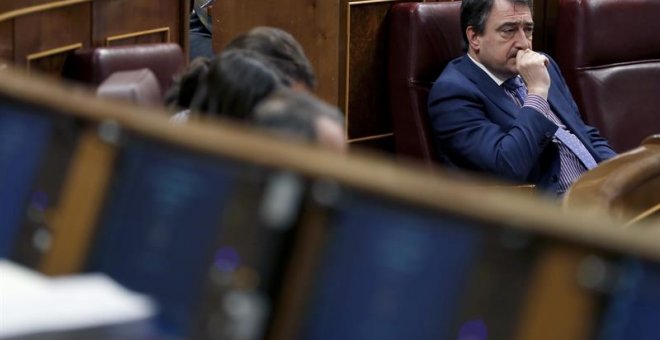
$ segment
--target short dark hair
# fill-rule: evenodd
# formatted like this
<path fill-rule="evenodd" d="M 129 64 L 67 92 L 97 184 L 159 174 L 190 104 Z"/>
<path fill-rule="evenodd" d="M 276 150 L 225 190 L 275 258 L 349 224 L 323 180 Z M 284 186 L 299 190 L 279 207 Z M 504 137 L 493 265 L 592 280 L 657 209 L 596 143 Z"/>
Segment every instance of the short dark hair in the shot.
<path fill-rule="evenodd" d="M 255 105 L 262 99 L 281 86 L 289 85 L 288 80 L 284 77 L 258 53 L 250 50 L 230 50 L 222 53 L 213 60 L 205 80 L 195 95 L 191 109 L 219 116 L 227 116 L 245 120 L 249 117 Z"/>
<path fill-rule="evenodd" d="M 243 34 L 239 35 L 233 39 L 225 46 L 224 51 L 228 51 L 234 49 L 245 49 L 255 51 L 262 54 L 274 66 L 284 75 L 295 81 L 304 83 L 309 89 L 314 89 L 316 85 L 316 78 L 311 64 L 305 54 L 302 47 L 292 35 L 285 31 L 274 27 L 258 26 Z"/>
<path fill-rule="evenodd" d="M 165 96 L 165 103 L 168 107 L 178 109 L 186 109 L 190 108 L 191 103 L 196 92 L 200 84 L 205 78 L 210 66 L 211 60 L 205 57 L 199 57 L 192 60 L 185 69 L 174 77 L 173 84 L 167 92 Z"/>
<path fill-rule="evenodd" d="M 487 19 L 491 11 L 495 0 L 463 0 L 461 4 L 461 16 L 460 14 L 461 29 L 464 45 L 464 49 L 467 51 L 469 47 L 469 42 L 467 36 L 466 31 L 469 26 L 472 26 L 477 34 L 481 34 L 484 32 Z M 533 14 L 533 0 L 506 0 L 515 4 L 523 4 L 529 7 Z"/>

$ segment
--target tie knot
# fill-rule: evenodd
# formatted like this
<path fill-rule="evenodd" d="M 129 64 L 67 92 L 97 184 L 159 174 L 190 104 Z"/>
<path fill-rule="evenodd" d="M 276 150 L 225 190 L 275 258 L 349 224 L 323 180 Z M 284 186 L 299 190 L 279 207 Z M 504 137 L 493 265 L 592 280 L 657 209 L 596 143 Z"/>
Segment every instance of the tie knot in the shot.
<path fill-rule="evenodd" d="M 512 91 L 515 91 L 524 88 L 524 84 L 520 78 L 519 76 L 515 76 L 511 78 L 510 78 L 503 83 L 502 86 Z"/>
<path fill-rule="evenodd" d="M 520 106 L 524 105 L 527 95 L 527 91 L 525 86 L 520 77 L 516 76 L 509 79 L 504 82 L 502 86 L 514 95 L 518 102 Z"/>

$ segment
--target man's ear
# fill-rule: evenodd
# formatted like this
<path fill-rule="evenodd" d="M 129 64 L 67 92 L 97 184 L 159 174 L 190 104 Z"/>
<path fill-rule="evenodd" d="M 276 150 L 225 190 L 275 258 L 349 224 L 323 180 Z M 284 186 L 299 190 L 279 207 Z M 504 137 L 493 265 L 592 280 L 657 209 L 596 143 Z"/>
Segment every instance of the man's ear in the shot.
<path fill-rule="evenodd" d="M 468 26 L 466 29 L 466 34 L 468 42 L 469 48 L 473 51 L 478 52 L 480 48 L 480 36 L 475 30 L 473 26 Z"/>

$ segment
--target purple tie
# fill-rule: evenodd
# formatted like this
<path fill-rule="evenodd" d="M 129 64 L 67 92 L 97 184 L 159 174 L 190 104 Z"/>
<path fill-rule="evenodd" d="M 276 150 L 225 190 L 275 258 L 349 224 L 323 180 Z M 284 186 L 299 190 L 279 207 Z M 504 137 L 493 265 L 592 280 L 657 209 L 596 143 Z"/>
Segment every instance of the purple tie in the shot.
<path fill-rule="evenodd" d="M 520 105 L 523 105 L 527 96 L 527 90 L 523 82 L 518 75 L 514 77 L 509 79 L 505 81 L 502 85 L 504 87 L 512 92 L 518 100 Z"/>
<path fill-rule="evenodd" d="M 576 136 L 572 134 L 568 131 L 560 127 L 556 132 L 555 135 L 562 143 L 572 151 L 588 170 L 595 168 L 597 165 L 596 161 L 583 144 Z"/>

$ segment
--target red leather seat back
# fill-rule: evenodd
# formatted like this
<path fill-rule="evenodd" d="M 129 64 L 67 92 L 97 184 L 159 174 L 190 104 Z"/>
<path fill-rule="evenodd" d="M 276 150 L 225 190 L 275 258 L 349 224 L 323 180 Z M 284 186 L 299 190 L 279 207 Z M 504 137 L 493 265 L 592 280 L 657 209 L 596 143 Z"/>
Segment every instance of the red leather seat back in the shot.
<path fill-rule="evenodd" d="M 660 132 L 660 63 L 660 0 L 561 0 L 559 4 L 556 58 L 585 120 L 599 129 L 602 135 L 608 138 L 615 151 L 622 152 L 638 146 L 645 137 Z"/>
<path fill-rule="evenodd" d="M 430 164 L 439 160 L 431 131 L 427 108 L 428 91 L 449 61 L 463 54 L 462 36 L 460 26 L 460 2 L 432 2 L 430 3 L 397 3 L 392 6 L 390 14 L 391 21 L 388 69 L 390 102 L 395 141 L 397 154 L 409 156 L 423 160 Z"/>
<path fill-rule="evenodd" d="M 158 81 L 162 95 L 171 86 L 173 76 L 183 68 L 185 61 L 183 53 L 179 45 L 172 43 L 161 43 L 157 44 L 151 44 L 111 47 L 105 47 L 79 50 L 69 55 L 65 63 L 63 73 L 64 77 L 97 86 L 113 73 L 119 71 L 126 71 L 147 68 L 155 75 Z"/>
<path fill-rule="evenodd" d="M 151 105 L 155 106 L 162 105 L 163 101 L 160 87 L 156 78 L 149 69 L 141 69 L 139 70 L 115 72 L 99 85 L 96 92 L 99 97 L 116 99 L 128 101 L 140 105 Z"/>

